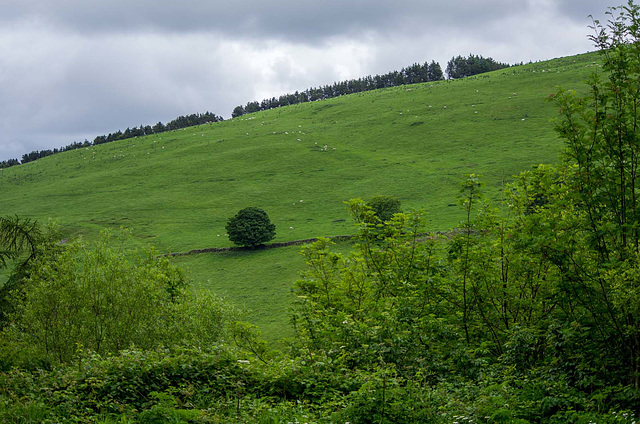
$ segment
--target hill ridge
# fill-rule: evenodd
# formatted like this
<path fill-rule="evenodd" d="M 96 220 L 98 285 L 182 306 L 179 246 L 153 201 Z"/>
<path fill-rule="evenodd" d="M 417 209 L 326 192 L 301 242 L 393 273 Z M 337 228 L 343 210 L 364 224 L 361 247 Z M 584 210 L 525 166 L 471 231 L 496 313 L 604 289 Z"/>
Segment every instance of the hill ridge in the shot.
<path fill-rule="evenodd" d="M 86 229 L 125 224 L 139 228 L 141 238 L 159 239 L 156 223 L 167 228 L 191 221 L 197 228 L 206 224 L 201 212 L 207 209 L 213 234 L 241 206 L 258 205 L 269 209 L 270 216 L 275 213 L 279 228 L 295 227 L 291 235 L 298 239 L 312 237 L 319 233 L 329 235 L 344 234 L 348 224 L 333 222 L 345 217 L 342 202 L 349 198 L 386 194 L 398 195 L 408 207 L 435 206 L 437 214 L 452 217 L 447 205 L 455 203 L 455 187 L 466 172 L 484 174 L 492 194 L 500 185 L 494 178 L 512 175 L 532 164 L 553 161 L 560 150 L 551 151 L 557 137 L 549 120 L 556 114 L 551 104 L 543 102 L 559 83 L 578 86 L 595 56 L 584 55 L 517 67 L 463 79 L 395 87 L 269 110 L 217 123 L 78 149 L 0 172 L 5 198 L 3 210 L 40 219 L 59 216 L 62 226 L 83 234 Z M 161 242 L 163 249 L 174 250 L 188 247 L 185 243 Z M 456 223 L 448 219 L 436 218 L 441 231 Z M 195 241 L 203 241 L 202 232 L 190 230 L 183 234 L 196 235 Z M 329 218 L 319 226 L 313 224 L 327 212 Z M 207 201 L 206 192 L 218 198 Z M 35 197 L 29 205 L 23 197 Z M 432 187 L 423 193 L 418 187 Z M 487 149 L 495 151 L 483 157 Z"/>

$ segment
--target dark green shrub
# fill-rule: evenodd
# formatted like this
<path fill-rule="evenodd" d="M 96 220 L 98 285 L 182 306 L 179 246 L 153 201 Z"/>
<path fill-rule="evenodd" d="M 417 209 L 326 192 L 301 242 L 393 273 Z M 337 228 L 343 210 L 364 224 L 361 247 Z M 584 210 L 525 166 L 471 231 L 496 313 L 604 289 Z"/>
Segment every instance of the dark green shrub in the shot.
<path fill-rule="evenodd" d="M 370 373 L 367 380 L 358 390 L 351 393 L 346 397 L 347 401 L 346 407 L 335 415 L 336 422 L 349 422 L 354 424 L 377 423 L 411 424 L 422 423 L 435 423 L 440 421 L 437 406 L 434 402 L 433 395 L 428 387 L 422 385 L 419 379 L 407 380 L 397 376 L 396 372 L 392 369 L 381 367 L 374 372 Z"/>
<path fill-rule="evenodd" d="M 173 423 L 177 424 L 188 423 L 202 422 L 203 413 L 201 411 L 192 409 L 180 409 L 178 400 L 173 396 L 167 393 L 161 392 L 152 392 L 149 396 L 159 403 L 142 412 L 137 416 L 138 422 L 146 424 L 162 424 Z"/>
<path fill-rule="evenodd" d="M 378 218 L 382 221 L 388 221 L 392 218 L 394 214 L 401 213 L 401 201 L 397 197 L 393 196 L 383 195 L 374 196 L 367 204 L 375 213 Z"/>
<path fill-rule="evenodd" d="M 254 247 L 272 240 L 275 236 L 275 226 L 270 220 L 266 212 L 260 208 L 252 207 L 248 207 L 241 210 L 227 221 L 226 228 L 230 241 L 240 246 L 245 246 Z"/>

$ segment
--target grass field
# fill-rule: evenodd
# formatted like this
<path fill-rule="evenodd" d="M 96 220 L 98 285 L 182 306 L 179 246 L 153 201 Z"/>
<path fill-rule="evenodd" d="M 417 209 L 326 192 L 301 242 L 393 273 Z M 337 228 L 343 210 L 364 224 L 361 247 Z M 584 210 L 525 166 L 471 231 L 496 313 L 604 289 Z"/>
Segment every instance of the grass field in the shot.
<path fill-rule="evenodd" d="M 266 210 L 277 227 L 276 242 L 354 233 L 344 202 L 350 198 L 386 194 L 399 196 L 405 209 L 422 208 L 430 212 L 430 230 L 448 230 L 462 218 L 456 199 L 459 184 L 467 173 L 481 174 L 489 197 L 499 198 L 502 181 L 537 163 L 556 163 L 561 147 L 550 120 L 558 113 L 554 104 L 545 100 L 558 88 L 585 90 L 584 80 L 594 69 L 595 53 L 516 67 L 455 81 L 397 87 L 261 112 L 227 121 L 67 152 L 0 171 L 1 213 L 44 220 L 54 218 L 68 235 L 94 238 L 102 228 L 129 227 L 140 244 L 152 243 L 160 252 L 177 252 L 200 248 L 230 246 L 223 229 L 227 219 L 243 207 L 257 206 Z M 298 246 L 265 251 L 206 254 L 176 259 L 192 276 L 195 288 L 213 290 L 252 310 L 248 319 L 262 327 L 269 339 L 288 334 L 286 310 L 292 299 L 291 286 L 303 265 Z"/>

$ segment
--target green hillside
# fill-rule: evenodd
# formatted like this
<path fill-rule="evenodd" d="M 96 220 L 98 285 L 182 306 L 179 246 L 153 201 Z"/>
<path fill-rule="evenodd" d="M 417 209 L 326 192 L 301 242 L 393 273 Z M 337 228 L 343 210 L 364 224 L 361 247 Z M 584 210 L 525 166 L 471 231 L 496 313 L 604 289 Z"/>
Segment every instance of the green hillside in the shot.
<path fill-rule="evenodd" d="M 535 164 L 556 162 L 560 146 L 551 121 L 557 113 L 555 105 L 544 100 L 559 87 L 581 90 L 597 56 L 589 54 L 505 69 L 461 80 L 397 87 L 255 113 L 227 121 L 71 151 L 0 171 L 1 215 L 57 220 L 67 234 L 94 238 L 102 228 L 129 227 L 141 243 L 151 243 L 161 252 L 180 252 L 198 248 L 230 246 L 224 228 L 227 218 L 248 205 L 264 208 L 278 228 L 275 242 L 354 233 L 343 202 L 351 198 L 388 194 L 400 197 L 404 208 L 421 208 L 429 211 L 433 231 L 453 228 L 462 216 L 455 200 L 459 182 L 469 173 L 481 174 L 491 197 L 498 198 L 502 181 Z M 266 251 L 200 255 L 176 260 L 189 269 L 197 287 L 212 289 L 254 310 L 250 320 L 262 325 L 269 336 L 281 334 L 292 281 L 303 264 L 296 247 Z"/>

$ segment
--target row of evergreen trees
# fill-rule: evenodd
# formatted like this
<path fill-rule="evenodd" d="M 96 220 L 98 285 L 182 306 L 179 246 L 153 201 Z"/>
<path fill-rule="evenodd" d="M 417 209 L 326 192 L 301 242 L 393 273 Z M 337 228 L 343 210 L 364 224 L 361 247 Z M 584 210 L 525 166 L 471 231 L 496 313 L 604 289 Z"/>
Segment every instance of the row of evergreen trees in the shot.
<path fill-rule="evenodd" d="M 398 71 L 392 71 L 383 75 L 370 76 L 339 82 L 329 85 L 309 89 L 291 94 L 286 94 L 276 98 L 265 99 L 260 102 L 256 101 L 249 102 L 244 106 L 236 106 L 231 114 L 234 118 L 246 114 L 269 109 L 312 101 L 327 99 L 343 95 L 397 86 L 443 80 L 445 76 L 439 63 L 432 61 L 421 64 L 416 63 Z M 467 57 L 457 56 L 452 58 L 447 65 L 446 72 L 448 79 L 455 79 L 479 74 L 509 67 L 510 65 L 498 62 L 491 58 L 471 54 Z"/>
<path fill-rule="evenodd" d="M 479 55 L 473 55 L 471 54 L 467 57 L 457 56 L 452 58 L 447 65 L 446 72 L 449 79 L 457 79 L 502 69 L 511 66 L 508 64 L 498 62 L 491 58 L 485 58 Z"/>
<path fill-rule="evenodd" d="M 433 61 L 421 65 L 417 63 L 397 71 L 393 71 L 383 75 L 368 76 L 335 83 L 331 85 L 307 89 L 301 92 L 297 91 L 293 94 L 286 94 L 277 98 L 273 97 L 265 100 L 248 102 L 245 106 L 236 106 L 232 113 L 232 117 L 237 117 L 245 114 L 301 103 L 332 98 L 344 95 L 384 88 L 433 81 L 444 80 L 444 75 L 439 63 Z"/>
<path fill-rule="evenodd" d="M 83 142 L 74 142 L 66 146 L 59 148 L 40 150 L 36 150 L 22 155 L 22 160 L 14 159 L 9 159 L 4 161 L 0 161 L 0 168 L 5 168 L 29 162 L 58 153 L 111 142 L 119 140 L 160 133 L 164 132 L 212 122 L 218 122 L 224 119 L 208 111 L 201 114 L 192 114 L 185 116 L 180 116 L 166 124 L 159 122 L 152 126 L 148 125 L 130 128 L 123 131 L 119 130 L 113 133 L 98 136 L 91 142 L 87 140 Z"/>

